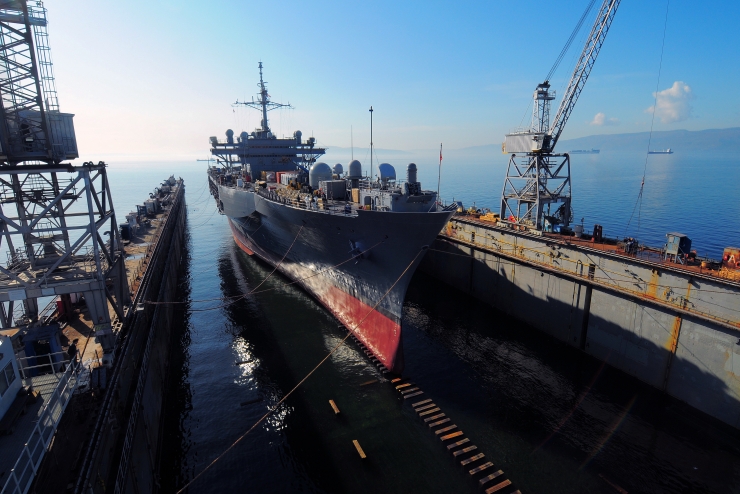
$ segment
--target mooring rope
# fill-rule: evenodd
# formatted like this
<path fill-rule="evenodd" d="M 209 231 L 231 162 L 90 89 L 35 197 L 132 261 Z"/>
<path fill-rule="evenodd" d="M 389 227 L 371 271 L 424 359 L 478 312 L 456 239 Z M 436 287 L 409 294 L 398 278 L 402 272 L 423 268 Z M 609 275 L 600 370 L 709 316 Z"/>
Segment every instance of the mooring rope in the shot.
<path fill-rule="evenodd" d="M 288 249 L 280 261 L 275 266 L 268 276 L 261 281 L 257 287 L 246 293 L 238 296 L 232 301 L 222 305 L 215 307 L 200 309 L 191 309 L 190 312 L 199 312 L 223 308 L 231 305 L 242 299 L 243 299 L 251 295 L 271 277 L 278 269 L 292 249 L 301 233 L 304 226 L 302 225 Z"/>
<path fill-rule="evenodd" d="M 391 286 L 371 309 L 360 321 L 356 323 L 352 329 L 348 329 L 347 335 L 341 339 L 321 361 L 304 377 L 282 398 L 243 434 L 194 477 L 175 493 L 180 494 L 222 458 L 260 424 L 271 415 L 320 367 L 339 349 L 354 332 L 376 309 L 408 271 L 418 258 L 420 254 L 426 250 L 426 246 L 420 249 L 415 256 Z"/>
<path fill-rule="evenodd" d="M 219 309 L 227 306 L 250 295 L 260 294 L 280 289 L 301 282 L 319 275 L 343 265 L 362 256 L 386 241 L 386 237 L 369 248 L 341 262 L 302 278 L 299 278 L 283 284 L 277 287 L 265 289 L 257 291 L 258 287 L 245 294 L 207 299 L 180 301 L 169 301 L 165 302 L 153 301 L 148 301 L 142 302 L 151 305 L 170 305 L 196 303 L 232 300 L 232 302 L 214 307 L 199 309 L 191 309 L 191 312 L 198 312 Z"/>

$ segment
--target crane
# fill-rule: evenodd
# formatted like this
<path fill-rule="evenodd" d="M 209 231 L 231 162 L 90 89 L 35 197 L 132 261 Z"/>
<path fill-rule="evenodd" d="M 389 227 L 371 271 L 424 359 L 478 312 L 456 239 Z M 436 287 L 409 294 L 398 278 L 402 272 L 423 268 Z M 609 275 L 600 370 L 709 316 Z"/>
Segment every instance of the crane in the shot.
<path fill-rule="evenodd" d="M 505 136 L 503 151 L 511 155 L 509 161 L 501 199 L 501 217 L 504 222 L 539 231 L 550 231 L 555 224 L 568 227 L 572 219 L 571 202 L 570 158 L 568 154 L 555 154 L 554 149 L 592 70 L 613 20 L 621 0 L 603 0 L 589 35 L 574 70 L 554 118 L 550 123 L 550 104 L 556 97 L 556 92 L 550 89 L 550 78 L 581 25 L 595 0 L 592 0 L 544 82 L 538 84 L 533 94 L 533 108 L 531 124 L 528 129 L 513 132 Z"/>

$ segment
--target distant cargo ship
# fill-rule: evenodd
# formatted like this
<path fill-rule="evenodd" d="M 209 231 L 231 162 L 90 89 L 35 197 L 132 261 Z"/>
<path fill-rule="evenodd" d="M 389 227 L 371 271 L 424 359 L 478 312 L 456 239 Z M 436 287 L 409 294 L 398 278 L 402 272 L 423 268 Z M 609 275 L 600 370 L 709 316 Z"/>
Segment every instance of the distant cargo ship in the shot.
<path fill-rule="evenodd" d="M 570 154 L 599 154 L 601 150 L 597 149 L 593 149 L 593 148 L 589 150 L 587 149 L 583 150 L 583 149 L 572 150 L 568 153 Z"/>
<path fill-rule="evenodd" d="M 671 148 L 667 148 L 669 149 L 661 150 L 657 150 L 649 151 L 648 154 L 673 154 L 673 152 Z"/>

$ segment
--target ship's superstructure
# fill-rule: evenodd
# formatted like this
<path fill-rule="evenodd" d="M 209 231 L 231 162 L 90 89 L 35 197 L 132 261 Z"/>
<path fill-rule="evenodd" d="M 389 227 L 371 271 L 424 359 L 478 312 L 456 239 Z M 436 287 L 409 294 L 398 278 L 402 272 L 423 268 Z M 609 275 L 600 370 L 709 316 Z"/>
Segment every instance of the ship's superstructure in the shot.
<path fill-rule="evenodd" d="M 376 177 L 365 176 L 360 161 L 352 160 L 345 174 L 341 164 L 331 166 L 316 160 L 326 152 L 312 137 L 304 141 L 300 131 L 295 132 L 292 139 L 280 139 L 273 135 L 268 125 L 267 111 L 280 106 L 269 101 L 260 63 L 259 99 L 245 105 L 262 110 L 262 126 L 251 133 L 242 132 L 235 142 L 233 131 L 227 130 L 225 142 L 211 136 L 211 152 L 218 164 L 208 168 L 210 187 L 220 212 L 227 216 L 236 242 L 242 250 L 274 265 L 286 275 L 296 281 L 328 309 L 374 353 L 387 369 L 399 373 L 403 367 L 401 332 L 402 306 L 408 283 L 428 244 L 432 242 L 452 215 L 454 209 L 439 207 L 436 191 L 423 190 L 417 179 L 417 166 L 412 163 L 407 166 L 406 180 L 399 180 L 392 165 L 385 163 L 378 165 Z"/>

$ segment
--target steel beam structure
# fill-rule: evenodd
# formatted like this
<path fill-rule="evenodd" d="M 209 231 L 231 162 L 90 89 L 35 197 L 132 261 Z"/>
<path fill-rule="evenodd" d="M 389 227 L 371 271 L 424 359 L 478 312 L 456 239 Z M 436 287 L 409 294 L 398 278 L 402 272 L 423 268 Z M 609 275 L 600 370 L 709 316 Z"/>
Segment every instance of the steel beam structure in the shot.
<path fill-rule="evenodd" d="M 0 245 L 8 259 L 0 262 L 0 327 L 29 326 L 44 323 L 39 316 L 38 298 L 73 294 L 82 294 L 87 304 L 91 318 L 105 351 L 112 349 L 111 341 L 103 342 L 102 334 L 110 334 L 111 312 L 123 319 L 123 307 L 130 304 L 121 240 L 111 198 L 105 163 L 88 162 L 78 167 L 62 161 L 78 158 L 72 115 L 60 112 L 48 39 L 46 11 L 41 1 L 5 0 L 0 3 Z"/>
<path fill-rule="evenodd" d="M 111 304 L 119 318 L 123 318 L 123 309 L 130 301 L 121 247 L 122 243 L 116 221 L 105 164 L 101 163 L 86 163 L 78 167 L 70 167 L 66 173 L 57 171 L 24 173 L 23 166 L 9 168 L 0 166 L 0 245 L 7 250 L 7 262 L 0 264 L 0 301 L 3 305 L 0 320 L 2 326 L 34 323 L 38 316 L 37 298 L 75 293 L 84 294 L 93 322 L 106 329 L 111 323 L 107 302 Z M 12 322 L 8 319 L 14 315 L 14 303 L 23 301 L 23 315 L 17 313 Z"/>
<path fill-rule="evenodd" d="M 546 230 L 547 223 L 567 228 L 572 220 L 571 200 L 570 162 L 567 154 L 554 154 L 554 148 L 586 83 L 615 15 L 621 0 L 603 0 L 588 38 L 572 74 L 567 89 L 551 125 L 550 120 L 550 102 L 555 99 L 555 91 L 551 91 L 549 79 L 538 85 L 533 94 L 533 110 L 530 130 L 518 131 L 506 135 L 503 151 L 511 154 L 501 200 L 501 217 L 505 221 L 539 231 Z M 560 56 L 565 52 L 588 12 L 590 5 Z M 549 74 L 548 79 L 559 63 L 559 59 Z M 558 208 L 553 211 L 552 206 L 557 204 Z M 524 155 L 517 159 L 517 154 Z"/>
<path fill-rule="evenodd" d="M 511 155 L 507 169 L 507 174 L 502 192 L 501 215 L 502 220 L 539 230 L 545 229 L 545 220 L 551 225 L 560 224 L 567 227 L 571 220 L 571 196 L 570 163 L 568 154 L 551 154 L 529 153 L 522 156 Z"/>

